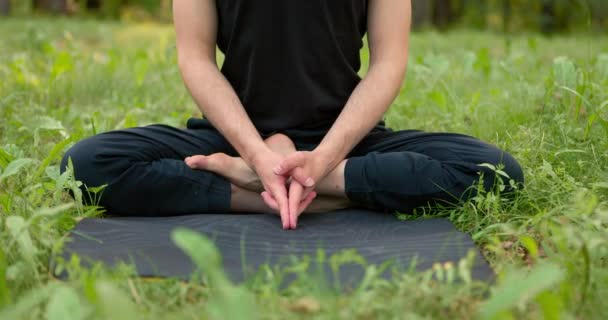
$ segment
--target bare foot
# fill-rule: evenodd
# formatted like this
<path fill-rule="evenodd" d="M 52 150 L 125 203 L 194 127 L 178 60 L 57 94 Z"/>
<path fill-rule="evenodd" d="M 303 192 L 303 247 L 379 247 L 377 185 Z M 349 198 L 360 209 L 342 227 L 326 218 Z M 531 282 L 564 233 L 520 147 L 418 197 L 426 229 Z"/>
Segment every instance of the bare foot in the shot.
<path fill-rule="evenodd" d="M 229 156 L 223 153 L 217 153 L 207 156 L 198 155 L 186 158 L 185 161 L 188 166 L 193 169 L 211 171 L 228 179 L 233 184 L 244 189 L 256 192 L 264 191 L 263 185 L 257 175 L 247 164 L 242 158 Z M 288 137 L 282 134 L 276 134 L 266 139 L 265 141 L 269 148 L 284 155 L 287 155 L 296 151 L 294 144 Z"/>
<path fill-rule="evenodd" d="M 231 185 L 231 211 L 238 212 L 267 213 L 272 212 L 276 214 L 278 213 L 272 211 L 260 196 L 259 193 L 244 189 L 236 185 Z M 341 209 L 345 209 L 353 206 L 353 204 L 347 199 L 333 197 L 319 196 L 311 201 L 303 213 L 323 213 Z"/>
<path fill-rule="evenodd" d="M 354 206 L 354 204 L 346 198 L 342 198 L 327 196 L 317 196 L 312 202 L 304 211 L 303 213 L 323 213 L 338 210 L 350 208 Z"/>
<path fill-rule="evenodd" d="M 186 158 L 185 161 L 188 166 L 193 169 L 211 171 L 228 179 L 233 184 L 251 191 L 262 191 L 263 187 L 261 182 L 256 173 L 239 157 L 232 157 L 222 153 L 217 153 L 207 156 L 198 155 Z"/>

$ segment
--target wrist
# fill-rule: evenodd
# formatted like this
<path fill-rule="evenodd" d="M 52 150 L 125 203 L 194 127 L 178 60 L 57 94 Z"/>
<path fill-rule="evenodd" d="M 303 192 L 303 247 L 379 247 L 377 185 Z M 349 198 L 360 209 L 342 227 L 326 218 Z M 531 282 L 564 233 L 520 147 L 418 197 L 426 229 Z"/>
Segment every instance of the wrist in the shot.
<path fill-rule="evenodd" d="M 262 146 L 248 155 L 247 159 L 244 160 L 255 170 L 256 167 L 265 162 L 268 157 L 272 152 L 273 151 L 269 148 L 264 144 Z"/>
<path fill-rule="evenodd" d="M 319 161 L 328 165 L 332 169 L 336 167 L 345 157 L 337 152 L 332 148 L 328 148 L 321 143 L 317 148 L 313 150 L 314 158 L 319 160 Z"/>

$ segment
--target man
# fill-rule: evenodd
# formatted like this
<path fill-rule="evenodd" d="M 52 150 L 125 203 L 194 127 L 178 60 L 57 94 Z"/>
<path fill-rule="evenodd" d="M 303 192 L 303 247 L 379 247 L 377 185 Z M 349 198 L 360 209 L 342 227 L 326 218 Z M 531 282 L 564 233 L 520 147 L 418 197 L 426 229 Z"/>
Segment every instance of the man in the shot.
<path fill-rule="evenodd" d="M 353 206 L 362 206 L 384 211 L 409 212 L 417 207 L 465 200 L 476 192 L 470 188 L 484 173 L 484 188 L 492 188 L 497 175 L 482 164 L 501 165 L 512 180 L 523 184 L 522 169 L 509 154 L 471 137 L 456 134 L 409 131 L 394 132 L 384 126 L 382 116 L 399 92 L 407 67 L 411 4 L 404 0 L 176 0 L 173 4 L 179 63 L 184 81 L 206 119 L 190 119 L 185 130 L 160 125 L 109 132 L 82 141 L 69 150 L 63 160 L 63 169 L 71 158 L 76 177 L 88 187 L 106 185 L 100 204 L 113 214 L 136 215 L 160 215 L 235 211 L 278 212 L 284 229 L 296 228 L 299 214 L 306 211 L 320 211 Z M 370 68 L 362 80 L 357 74 L 360 67 L 359 52 L 366 32 L 369 40 Z M 225 60 L 220 72 L 216 63 L 216 45 L 225 53 Z"/>

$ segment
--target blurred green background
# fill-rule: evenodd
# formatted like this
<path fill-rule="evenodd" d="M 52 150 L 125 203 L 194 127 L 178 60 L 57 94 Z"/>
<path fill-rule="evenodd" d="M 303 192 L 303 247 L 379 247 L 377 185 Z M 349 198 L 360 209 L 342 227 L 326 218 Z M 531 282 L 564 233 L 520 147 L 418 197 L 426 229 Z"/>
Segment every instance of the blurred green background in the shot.
<path fill-rule="evenodd" d="M 571 32 L 581 30 L 599 32 L 608 26 L 608 1 L 604 0 L 412 0 L 413 4 L 414 25 L 416 29 L 435 27 L 443 30 L 455 27 L 514 32 L 527 31 L 540 31 L 546 33 Z M 108 19 L 116 19 L 142 21 L 150 20 L 171 21 L 171 0 L 0 0 L 0 15 L 48 15 L 91 16 Z"/>
<path fill-rule="evenodd" d="M 304 270 L 317 266 L 310 260 L 294 260 L 289 269 L 262 268 L 256 278 L 241 287 L 226 282 L 218 265 L 212 288 L 199 281 L 182 282 L 176 279 L 149 279 L 134 277 L 134 266 L 81 268 L 77 255 L 50 268 L 48 259 L 61 253 L 69 232 L 82 218 L 103 216 L 103 208 L 81 203 L 80 184 L 70 171 L 59 173 L 59 162 L 66 149 L 81 139 L 106 131 L 159 123 L 180 127 L 200 112 L 181 81 L 171 17 L 171 0 L 0 0 L 0 55 L 0 319 L 230 319 L 228 311 L 247 320 L 258 314 L 267 319 L 608 319 L 608 87 L 608 51 L 607 0 L 572 1 L 526 0 L 413 0 L 416 33 L 412 34 L 407 78 L 385 119 L 391 128 L 461 133 L 475 136 L 511 152 L 525 169 L 526 185 L 513 199 L 501 196 L 501 184 L 494 190 L 479 190 L 477 197 L 457 208 L 430 212 L 450 219 L 462 231 L 469 233 L 497 273 L 497 282 L 489 284 L 470 281 L 467 259 L 420 272 L 395 273 L 391 281 L 378 277 L 380 266 L 366 266 L 366 281 L 352 293 L 333 290 L 332 284 L 310 278 Z M 56 282 L 53 272 L 66 269 L 71 279 Z M 286 276 L 298 279 L 288 289 L 278 285 Z M 364 75 L 370 60 L 365 46 L 361 53 Z M 346 255 L 334 255 L 326 261 L 342 261 Z M 199 239 L 192 242 L 194 248 L 208 246 Z M 254 296 L 255 306 L 241 302 Z M 201 262 L 202 250 L 191 254 Z M 68 188 L 76 195 L 76 201 L 65 192 Z M 422 213 L 400 218 L 423 218 Z"/>

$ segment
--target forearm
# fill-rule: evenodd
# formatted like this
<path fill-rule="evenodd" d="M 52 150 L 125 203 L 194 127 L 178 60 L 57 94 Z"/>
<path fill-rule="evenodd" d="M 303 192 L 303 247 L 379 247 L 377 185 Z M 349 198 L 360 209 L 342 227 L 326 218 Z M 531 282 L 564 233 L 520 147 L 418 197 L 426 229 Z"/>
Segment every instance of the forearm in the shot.
<path fill-rule="evenodd" d="M 195 101 L 204 115 L 222 134 L 231 144 L 248 164 L 251 164 L 256 153 L 268 149 L 249 118 L 233 88 L 214 63 L 201 59 L 192 58 L 180 60 L 180 67 L 184 81 Z"/>
<path fill-rule="evenodd" d="M 370 67 L 368 73 L 355 89 L 340 115 L 318 148 L 318 154 L 333 167 L 343 160 L 354 147 L 373 127 L 381 118 L 395 98 L 398 93 L 403 81 L 407 67 L 409 46 L 409 35 L 411 20 L 411 1 L 370 0 L 368 10 L 368 38 L 370 57 Z"/>
<path fill-rule="evenodd" d="M 381 119 L 397 95 L 402 83 L 406 68 L 406 64 L 379 63 L 371 66 L 367 74 L 355 89 L 338 118 L 317 149 L 321 153 L 330 161 L 330 165 L 334 167 L 344 159 L 347 155 Z"/>

